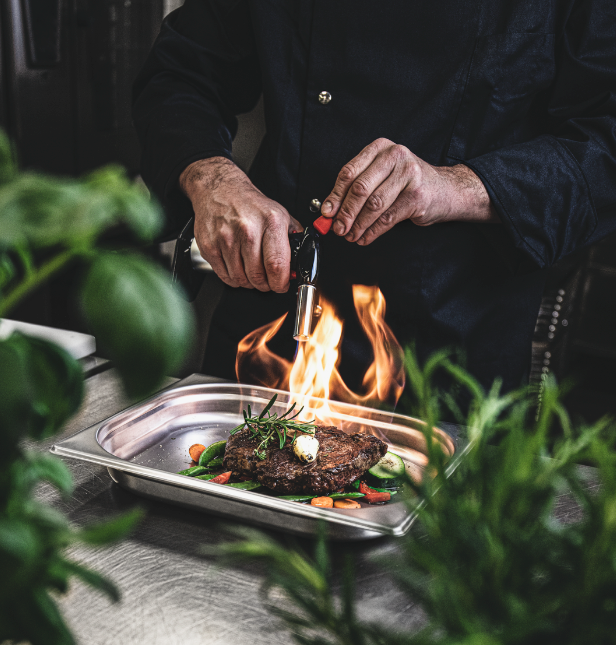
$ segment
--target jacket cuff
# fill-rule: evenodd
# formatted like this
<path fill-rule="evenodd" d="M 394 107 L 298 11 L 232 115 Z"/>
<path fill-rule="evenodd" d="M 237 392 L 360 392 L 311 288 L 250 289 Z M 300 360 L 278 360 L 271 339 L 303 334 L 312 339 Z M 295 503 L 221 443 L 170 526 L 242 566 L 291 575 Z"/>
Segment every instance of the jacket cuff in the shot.
<path fill-rule="evenodd" d="M 457 160 L 468 166 L 480 177 L 516 247 L 523 251 L 541 268 L 547 267 L 584 245 L 592 235 L 597 225 L 597 215 L 587 181 L 577 161 L 565 146 L 554 137 L 546 135 L 525 143 L 500 149 L 470 160 Z"/>

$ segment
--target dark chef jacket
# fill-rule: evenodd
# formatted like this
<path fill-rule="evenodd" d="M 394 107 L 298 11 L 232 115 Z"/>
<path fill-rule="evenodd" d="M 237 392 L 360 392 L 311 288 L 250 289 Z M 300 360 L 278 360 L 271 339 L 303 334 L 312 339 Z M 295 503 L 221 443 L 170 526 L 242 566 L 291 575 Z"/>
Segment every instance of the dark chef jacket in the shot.
<path fill-rule="evenodd" d="M 334 301 L 347 322 L 342 363 L 350 381 L 361 373 L 371 353 L 353 315 L 350 284 L 379 284 L 387 300 L 387 321 L 401 342 L 415 340 L 421 355 L 445 346 L 463 348 L 468 368 L 486 385 L 501 375 L 507 388 L 518 386 L 528 373 L 532 336 L 544 281 L 544 267 L 616 229 L 616 1 L 612 0 L 394 0 L 379 2 L 358 0 L 191 0 L 167 18 L 135 88 L 134 118 L 143 147 L 143 177 L 165 205 L 170 223 L 179 228 L 191 215 L 190 203 L 178 190 L 178 176 L 190 162 L 215 155 L 230 158 L 237 114 L 251 110 L 263 93 L 267 133 L 249 175 L 256 185 L 306 225 L 316 217 L 309 209 L 312 198 L 325 199 L 341 167 L 372 141 L 382 136 L 403 145 L 433 165 L 468 164 L 484 182 L 503 224 L 445 223 L 421 228 L 405 220 L 365 248 L 329 234 L 324 241 L 321 288 Z M 236 345 L 243 335 L 294 307 L 294 292 L 283 296 L 227 287 L 212 324 L 205 370 L 232 378 Z M 331 93 L 331 101 L 323 105 L 318 98 L 322 90 Z"/>

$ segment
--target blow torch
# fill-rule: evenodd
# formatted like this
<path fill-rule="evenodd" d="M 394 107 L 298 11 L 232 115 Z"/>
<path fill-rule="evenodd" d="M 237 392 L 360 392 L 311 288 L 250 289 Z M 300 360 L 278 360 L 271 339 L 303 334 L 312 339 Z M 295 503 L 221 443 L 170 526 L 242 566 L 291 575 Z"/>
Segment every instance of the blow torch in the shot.
<path fill-rule="evenodd" d="M 302 342 L 308 341 L 313 331 L 313 320 L 321 314 L 321 308 L 318 303 L 317 281 L 320 267 L 320 235 L 325 235 L 331 228 L 332 220 L 321 216 L 301 232 L 293 232 L 288 235 L 291 249 L 291 278 L 297 280 L 297 295 L 295 321 L 293 335 L 296 340 Z M 179 283 L 183 285 L 189 301 L 193 301 L 196 297 L 206 273 L 214 271 L 211 266 L 200 254 L 194 235 L 194 221 L 191 219 L 178 237 L 172 267 L 174 283 Z"/>

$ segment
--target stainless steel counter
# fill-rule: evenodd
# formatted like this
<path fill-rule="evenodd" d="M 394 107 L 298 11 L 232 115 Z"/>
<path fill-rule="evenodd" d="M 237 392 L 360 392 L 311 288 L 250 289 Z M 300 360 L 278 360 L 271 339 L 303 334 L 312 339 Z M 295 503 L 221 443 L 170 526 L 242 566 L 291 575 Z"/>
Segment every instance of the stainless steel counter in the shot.
<path fill-rule="evenodd" d="M 292 643 L 291 638 L 266 611 L 259 594 L 264 572 L 257 566 L 243 564 L 224 570 L 219 569 L 211 558 L 200 555 L 200 546 L 230 539 L 225 531 L 229 524 L 218 518 L 135 497 L 112 482 L 105 468 L 67 458 L 77 489 L 69 500 L 61 500 L 48 486 L 40 489 L 39 496 L 66 512 L 75 524 L 81 526 L 104 519 L 139 505 L 146 510 L 146 516 L 134 534 L 118 545 L 100 549 L 73 547 L 69 555 L 111 578 L 122 592 L 122 601 L 117 604 L 76 582 L 60 603 L 66 619 L 81 645 L 121 644 L 180 645 L 202 644 L 263 645 Z M 368 621 L 378 621 L 406 628 L 417 628 L 424 622 L 421 609 L 409 601 L 396 587 L 390 576 L 372 562 L 374 556 L 386 554 L 394 558 L 398 548 L 396 538 L 381 538 L 364 543 L 332 544 L 334 564 L 338 555 L 350 551 L 356 555 L 360 614 Z M 130 403 L 122 394 L 115 371 L 109 369 L 86 380 L 87 392 L 82 410 L 67 426 L 61 436 L 66 437 L 125 408 Z M 557 506 L 557 517 L 572 520 L 578 512 L 571 500 L 563 496 Z M 35 447 L 46 451 L 58 437 Z M 308 540 L 294 540 L 306 548 L 312 547 Z M 283 541 L 290 540 L 287 536 L 271 533 Z M 168 378 L 167 386 L 176 381 Z"/>

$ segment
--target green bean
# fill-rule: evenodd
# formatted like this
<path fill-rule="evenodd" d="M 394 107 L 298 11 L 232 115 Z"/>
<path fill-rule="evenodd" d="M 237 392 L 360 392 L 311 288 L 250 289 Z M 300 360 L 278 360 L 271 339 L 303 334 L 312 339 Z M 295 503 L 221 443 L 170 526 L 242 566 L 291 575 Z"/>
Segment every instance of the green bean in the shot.
<path fill-rule="evenodd" d="M 208 469 L 202 466 L 195 466 L 181 471 L 180 470 L 178 474 L 184 475 L 192 477 L 206 473 Z"/>
<path fill-rule="evenodd" d="M 224 454 L 225 449 L 226 445 L 226 441 L 222 440 L 214 443 L 207 447 L 201 454 L 198 464 L 200 466 L 205 466 L 209 464 L 213 459 L 220 456 Z"/>
<path fill-rule="evenodd" d="M 260 487 L 262 485 L 258 482 L 254 481 L 250 480 L 250 481 L 241 482 L 226 484 L 226 486 L 232 487 L 243 490 L 252 490 Z"/>
<path fill-rule="evenodd" d="M 316 495 L 288 495 L 284 496 L 278 496 L 279 499 L 290 501 L 303 502 L 307 502 L 316 497 Z"/>

